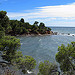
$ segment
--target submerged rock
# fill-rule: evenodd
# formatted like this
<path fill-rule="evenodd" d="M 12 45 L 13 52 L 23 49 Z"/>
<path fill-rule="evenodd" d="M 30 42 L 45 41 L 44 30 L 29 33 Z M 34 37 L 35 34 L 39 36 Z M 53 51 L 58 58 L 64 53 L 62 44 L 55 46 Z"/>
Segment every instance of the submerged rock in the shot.
<path fill-rule="evenodd" d="M 74 36 L 73 34 L 72 36 Z"/>
<path fill-rule="evenodd" d="M 57 32 L 52 33 L 55 35 L 56 35 L 59 33 Z"/>
<path fill-rule="evenodd" d="M 70 33 L 67 34 L 70 35 Z"/>

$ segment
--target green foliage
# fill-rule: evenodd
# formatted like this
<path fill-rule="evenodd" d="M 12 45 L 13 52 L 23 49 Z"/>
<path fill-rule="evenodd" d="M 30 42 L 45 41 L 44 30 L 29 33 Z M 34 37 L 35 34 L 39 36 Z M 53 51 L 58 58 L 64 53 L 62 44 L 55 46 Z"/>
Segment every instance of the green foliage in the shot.
<path fill-rule="evenodd" d="M 1 23 L 0 25 L 0 31 L 5 31 L 4 27 L 1 26 Z"/>
<path fill-rule="evenodd" d="M 47 27 L 47 30 L 51 31 L 51 28 Z"/>
<path fill-rule="evenodd" d="M 45 34 L 46 32 L 46 30 L 44 29 L 39 29 L 39 33 L 41 34 Z"/>
<path fill-rule="evenodd" d="M 9 62 L 11 62 L 12 58 L 13 60 L 13 54 L 14 56 L 16 51 L 20 46 L 20 40 L 12 36 L 13 37 L 9 36 L 5 36 L 4 38 L 0 39 L 0 51 L 3 51 L 3 56 L 2 54 L 3 59 Z"/>
<path fill-rule="evenodd" d="M 0 31 L 0 39 L 2 39 L 5 35 L 6 34 L 2 31 Z"/>
<path fill-rule="evenodd" d="M 22 52 L 16 50 L 20 47 L 20 40 L 13 36 L 5 36 L 4 32 L 2 31 L 0 31 L 0 51 L 2 51 L 3 52 L 2 57 L 2 58 L 12 64 L 12 65 L 16 67 L 16 65 L 18 69 L 22 69 L 22 72 L 25 73 L 28 71 L 26 70 L 30 70 L 30 71 L 35 68 L 36 64 L 36 62 L 34 58 L 30 56 L 23 56 Z"/>
<path fill-rule="evenodd" d="M 24 19 L 22 17 L 20 21 L 23 23 L 24 23 Z"/>
<path fill-rule="evenodd" d="M 9 19 L 7 15 L 6 16 L 7 12 L 5 11 L 0 11 L 0 30 L 1 30 L 5 31 L 7 34 L 9 27 L 10 29 L 9 24 Z M 2 28 L 3 29 L 1 29 L 1 28 Z"/>
<path fill-rule="evenodd" d="M 7 12 L 5 11 L 0 11 L 0 18 L 4 18 L 6 16 Z"/>
<path fill-rule="evenodd" d="M 16 21 L 12 20 L 11 19 L 10 24 L 12 28 L 12 32 L 10 34 L 14 33 L 16 35 L 17 34 L 21 34 L 19 35 L 24 34 L 28 34 L 29 32 L 27 28 L 28 28 L 29 24 L 30 23 L 23 23 L 19 21 L 15 20 Z"/>
<path fill-rule="evenodd" d="M 23 33 L 27 34 L 29 32 L 26 28 L 22 27 L 17 27 L 15 30 L 15 34 L 25 34 Z"/>
<path fill-rule="evenodd" d="M 19 21 L 15 20 L 10 20 L 10 25 L 12 29 L 13 32 L 15 32 L 16 28 L 19 27 L 21 26 L 19 25 L 23 24 Z"/>
<path fill-rule="evenodd" d="M 53 64 L 48 61 L 44 61 L 44 63 L 42 62 L 40 62 L 39 67 L 39 71 L 38 75 L 58 75 L 58 70 L 57 65 Z"/>
<path fill-rule="evenodd" d="M 39 28 L 44 28 L 45 26 L 45 24 L 41 22 L 39 26 Z"/>
<path fill-rule="evenodd" d="M 36 21 L 35 21 L 33 25 L 38 26 L 38 23 L 40 22 Z"/>
<path fill-rule="evenodd" d="M 18 51 L 17 53 L 16 51 L 16 54 L 13 60 L 12 61 L 13 65 L 17 65 L 17 66 L 20 70 L 21 68 L 23 72 L 26 72 L 28 69 L 30 71 L 35 68 L 36 64 L 36 62 L 34 58 L 30 56 L 24 56 L 23 57 L 22 52 Z"/>
<path fill-rule="evenodd" d="M 31 29 L 32 26 L 27 22 L 25 23 L 24 23 L 23 27 L 25 27 L 27 29 Z"/>
<path fill-rule="evenodd" d="M 35 68 L 36 62 L 34 58 L 30 56 L 26 56 L 24 57 L 25 59 L 25 63 L 24 61 L 26 69 L 31 71 L 31 70 Z"/>
<path fill-rule="evenodd" d="M 75 71 L 70 72 L 72 71 L 70 71 L 66 71 L 68 72 L 63 72 L 62 75 L 75 75 Z"/>
<path fill-rule="evenodd" d="M 35 25 L 32 25 L 32 29 L 31 32 L 35 34 L 36 34 L 40 33 L 38 32 L 39 28 Z"/>
<path fill-rule="evenodd" d="M 58 53 L 56 55 L 56 61 L 59 62 L 61 71 L 65 72 L 66 71 L 74 71 L 75 69 L 75 60 L 74 62 L 75 58 L 75 42 L 71 42 L 71 44 L 68 44 L 66 48 L 63 44 L 59 47 L 58 48 Z"/>
<path fill-rule="evenodd" d="M 24 22 L 24 20 L 22 17 L 20 21 L 16 20 L 9 20 L 8 16 L 6 14 L 8 13 L 5 11 L 0 11 L 0 31 L 4 31 L 6 34 L 15 35 L 29 34 L 46 34 L 47 31 L 51 31 L 52 30 L 48 27 L 45 27 L 45 24 L 41 22 L 38 26 L 38 23 L 40 22 L 36 21 L 35 21 L 33 25 L 31 25 L 27 22 Z"/>

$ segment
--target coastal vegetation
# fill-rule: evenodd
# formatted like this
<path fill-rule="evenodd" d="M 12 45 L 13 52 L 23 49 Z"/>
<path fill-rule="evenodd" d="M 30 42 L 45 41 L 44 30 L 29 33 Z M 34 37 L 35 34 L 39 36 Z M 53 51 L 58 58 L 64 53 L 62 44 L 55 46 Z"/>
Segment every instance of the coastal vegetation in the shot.
<path fill-rule="evenodd" d="M 62 72 L 66 73 L 68 75 L 74 75 L 75 69 L 75 42 L 71 42 L 71 44 L 68 44 L 66 48 L 65 45 L 62 44 L 62 45 L 58 47 L 58 53 L 56 55 L 56 61 L 60 64 L 60 68 Z"/>
<path fill-rule="evenodd" d="M 29 24 L 29 22 L 25 22 L 23 18 L 22 17 L 20 21 L 18 20 L 10 20 L 8 16 L 7 17 L 7 12 L 5 11 L 0 11 L 0 31 L 4 31 L 6 34 L 15 35 L 16 36 L 17 35 L 21 35 L 26 34 L 24 35 L 29 34 L 50 34 L 51 28 L 44 26 L 46 25 L 42 22 L 40 23 L 36 21 L 35 21 L 33 25 Z"/>
<path fill-rule="evenodd" d="M 41 62 L 40 61 L 39 67 L 39 71 L 38 75 L 61 75 L 59 74 L 64 75 L 75 75 L 75 42 L 71 42 L 71 44 L 68 44 L 65 48 L 65 46 L 63 43 L 62 45 L 58 47 L 58 53 L 56 55 L 56 61 L 59 63 L 60 67 L 59 67 L 61 71 L 58 70 L 58 66 L 56 64 L 50 63 L 50 62 L 46 60 L 46 61 L 43 62 L 45 63 Z"/>
<path fill-rule="evenodd" d="M 39 71 L 38 75 L 59 75 L 58 66 L 55 64 L 51 63 L 47 60 L 45 60 L 43 64 L 43 62 L 40 62 L 39 67 Z"/>
<path fill-rule="evenodd" d="M 1 57 L 10 64 L 17 67 L 17 68 L 22 70 L 23 73 L 26 73 L 28 69 L 30 71 L 35 68 L 36 62 L 34 58 L 30 56 L 23 56 L 22 52 L 18 51 L 17 51 L 20 47 L 21 46 L 20 41 L 20 40 L 13 36 L 9 36 L 12 35 L 13 33 L 13 35 L 17 34 L 21 35 L 19 34 L 25 33 L 26 34 L 27 33 L 27 29 L 23 26 L 20 26 L 24 24 L 24 23 L 23 19 L 19 20 L 21 21 L 13 20 L 9 20 L 8 16 L 6 14 L 8 13 L 5 11 L 0 11 L 0 50 L 2 54 Z M 25 25 L 28 25 L 25 27 L 29 28 L 29 25 L 31 28 L 31 24 L 30 26 L 29 23 L 25 23 Z M 10 33 L 11 33 L 10 35 L 6 35 Z"/>
<path fill-rule="evenodd" d="M 24 73 L 28 71 L 27 70 L 31 71 L 34 67 L 35 69 L 36 62 L 34 58 L 30 56 L 23 56 L 22 52 L 16 50 L 20 47 L 20 40 L 13 36 L 5 36 L 3 32 L 1 30 L 0 32 L 0 50 L 2 53 L 1 57 L 6 61 L 10 63 L 8 64 L 10 64 L 17 67 L 18 69 L 22 69 L 23 74 Z"/>
<path fill-rule="evenodd" d="M 28 55 L 23 56 L 22 52 L 17 50 L 20 48 L 21 44 L 20 45 L 20 40 L 15 37 L 16 36 L 10 36 L 13 35 L 21 35 L 26 34 L 24 35 L 29 34 L 50 34 L 51 28 L 45 27 L 45 24 L 43 23 L 41 23 L 38 25 L 39 22 L 35 21 L 33 25 L 31 25 L 27 22 L 24 22 L 24 20 L 22 17 L 20 21 L 16 20 L 9 20 L 8 16 L 6 14 L 8 13 L 5 11 L 0 11 L 0 50 L 2 59 L 6 60 L 4 62 L 0 62 L 0 64 L 2 67 L 6 67 L 6 66 L 10 67 L 10 65 L 14 66 L 17 69 L 25 74 L 26 74 L 28 70 L 31 71 L 35 68 L 36 64 L 36 60 L 31 56 L 26 56 Z M 75 73 L 75 42 L 71 42 L 71 44 L 69 44 L 66 46 L 62 44 L 62 45 L 58 47 L 58 52 L 55 57 L 56 57 L 56 61 L 59 63 L 60 67 L 59 67 L 61 71 L 58 70 L 58 66 L 55 64 L 54 64 L 47 60 L 43 62 L 40 62 L 39 64 L 39 68 L 38 66 L 39 71 L 38 75 L 60 75 L 60 72 L 63 75 L 74 75 Z M 12 73 L 11 69 L 8 69 L 8 71 L 4 71 L 4 73 L 2 74 L 7 75 L 12 75 Z M 16 70 L 15 70 L 13 75 L 16 75 Z M 17 75 L 19 75 L 18 73 Z M 6 64 L 3 64 L 4 63 Z"/>

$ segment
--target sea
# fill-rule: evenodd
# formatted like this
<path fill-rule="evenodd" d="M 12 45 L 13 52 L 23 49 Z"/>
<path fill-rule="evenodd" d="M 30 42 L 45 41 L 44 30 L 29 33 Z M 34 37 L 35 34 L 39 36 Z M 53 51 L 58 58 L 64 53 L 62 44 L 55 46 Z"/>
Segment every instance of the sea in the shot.
<path fill-rule="evenodd" d="M 17 37 L 20 39 L 21 45 L 20 51 L 22 51 L 23 55 L 29 55 L 33 57 L 34 57 L 38 64 L 39 63 L 42 61 L 47 60 L 49 60 L 51 62 L 55 62 L 56 60 L 55 61 L 55 56 L 58 51 L 58 46 L 61 46 L 61 44 L 64 44 L 66 47 L 68 43 L 69 44 L 73 41 L 75 41 L 75 27 L 49 27 L 51 28 L 53 32 L 57 32 L 57 35 L 48 35 L 34 36 L 27 36 Z"/>
<path fill-rule="evenodd" d="M 61 46 L 61 44 L 64 44 L 66 47 L 68 43 L 69 44 L 73 41 L 75 41 L 75 27 L 49 27 L 51 28 L 53 32 L 57 32 L 57 35 L 48 35 L 34 36 L 27 36 L 17 37 L 20 39 L 21 45 L 20 51 L 22 51 L 23 55 L 27 55 L 31 56 L 36 60 L 37 64 L 36 69 L 37 69 L 39 64 L 41 61 L 44 62 L 44 60 L 48 60 L 52 63 L 56 63 L 55 64 L 57 63 L 55 57 L 55 56 L 58 51 L 58 46 Z"/>
<path fill-rule="evenodd" d="M 61 44 L 64 44 L 66 47 L 68 43 L 69 44 L 73 41 L 75 41 L 75 27 L 49 27 L 51 28 L 53 32 L 57 32 L 57 35 L 47 35 L 33 36 L 24 36 L 16 37 L 20 39 L 21 44 L 21 48 L 18 50 L 22 51 L 23 56 L 24 55 L 28 55 L 33 57 L 36 61 L 37 65 L 35 69 L 38 69 L 38 66 L 41 61 L 44 62 L 44 60 L 48 60 L 52 63 L 57 63 L 55 57 L 55 56 L 58 51 L 58 46 L 61 46 Z"/>

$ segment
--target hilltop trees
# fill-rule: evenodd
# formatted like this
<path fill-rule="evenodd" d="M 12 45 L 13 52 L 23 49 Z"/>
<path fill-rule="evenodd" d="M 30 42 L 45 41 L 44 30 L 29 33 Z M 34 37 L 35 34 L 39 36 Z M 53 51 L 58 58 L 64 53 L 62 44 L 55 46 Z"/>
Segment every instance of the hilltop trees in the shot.
<path fill-rule="evenodd" d="M 23 23 L 24 23 L 24 19 L 22 17 L 20 21 Z"/>
<path fill-rule="evenodd" d="M 75 67 L 75 42 L 71 42 L 71 44 L 68 44 L 66 48 L 63 44 L 60 46 L 59 45 L 58 52 L 56 55 L 56 61 L 59 62 L 61 71 L 66 72 L 70 72 L 71 74 L 74 73 Z"/>
<path fill-rule="evenodd" d="M 12 29 L 12 31 L 8 33 L 15 35 L 20 34 L 18 35 L 25 34 L 46 34 L 47 31 L 51 31 L 51 29 L 47 27 L 46 28 L 44 23 L 41 23 L 38 25 L 39 22 L 35 21 L 33 25 L 31 25 L 27 22 L 24 22 L 24 21 L 23 17 L 20 21 L 16 20 L 10 20 L 10 25 Z"/>
<path fill-rule="evenodd" d="M 38 26 L 38 23 L 40 22 L 36 21 L 35 21 L 33 25 Z"/>
<path fill-rule="evenodd" d="M 39 26 L 40 29 L 45 27 L 45 24 L 41 22 Z"/>
<path fill-rule="evenodd" d="M 5 17 L 7 13 L 6 11 L 0 11 L 0 17 L 1 19 Z"/>
<path fill-rule="evenodd" d="M 10 20 L 10 25 L 12 29 L 12 31 L 8 33 L 11 33 L 9 34 L 15 33 L 12 35 L 15 35 L 20 34 L 18 35 L 25 34 L 46 34 L 47 31 L 51 31 L 51 29 L 47 27 L 46 28 L 44 23 L 41 23 L 38 25 L 39 22 L 35 21 L 33 25 L 31 25 L 27 22 L 24 22 L 24 21 L 23 17 L 20 21 L 16 20 Z"/>
<path fill-rule="evenodd" d="M 7 33 L 11 28 L 9 24 L 9 19 L 7 15 L 6 16 L 7 12 L 5 11 L 0 11 L 0 30 L 5 31 Z"/>
<path fill-rule="evenodd" d="M 33 25 L 32 25 L 27 22 L 26 23 L 22 17 L 19 22 L 19 20 L 9 20 L 8 15 L 7 17 L 7 12 L 5 11 L 0 11 L 0 31 L 4 31 L 6 34 L 15 35 L 29 34 L 45 34 L 49 31 L 51 31 L 51 29 L 47 27 L 45 27 L 45 24 L 41 22 L 40 25 L 38 21 L 35 21 Z"/>

